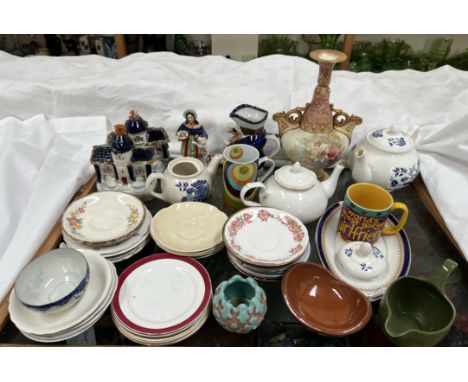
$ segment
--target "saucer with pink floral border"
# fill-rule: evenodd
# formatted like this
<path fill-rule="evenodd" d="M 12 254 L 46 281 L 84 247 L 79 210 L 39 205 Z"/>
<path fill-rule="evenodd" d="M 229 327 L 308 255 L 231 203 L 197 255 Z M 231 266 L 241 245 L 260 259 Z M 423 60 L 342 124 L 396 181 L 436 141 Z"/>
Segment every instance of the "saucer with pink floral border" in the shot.
<path fill-rule="evenodd" d="M 307 230 L 303 223 L 296 217 L 287 212 L 273 208 L 261 207 L 250 207 L 237 212 L 230 217 L 223 228 L 223 236 L 225 244 L 232 255 L 245 262 L 253 265 L 268 266 L 279 266 L 289 264 L 299 259 L 304 253 L 309 242 L 309 238 Z"/>

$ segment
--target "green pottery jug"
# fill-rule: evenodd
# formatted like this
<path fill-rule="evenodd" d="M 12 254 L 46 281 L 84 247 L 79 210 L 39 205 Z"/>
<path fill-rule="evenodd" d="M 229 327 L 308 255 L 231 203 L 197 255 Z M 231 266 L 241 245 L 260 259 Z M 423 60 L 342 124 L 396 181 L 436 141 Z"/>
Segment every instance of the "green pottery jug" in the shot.
<path fill-rule="evenodd" d="M 456 311 L 454 306 L 444 293 L 444 286 L 449 276 L 459 264 L 447 258 L 441 268 L 430 277 L 420 276 L 416 277 L 410 276 L 403 277 L 395 281 L 386 291 L 381 301 L 377 319 L 385 334 L 394 345 L 401 346 L 434 346 L 445 337 L 450 329 L 455 319 Z"/>

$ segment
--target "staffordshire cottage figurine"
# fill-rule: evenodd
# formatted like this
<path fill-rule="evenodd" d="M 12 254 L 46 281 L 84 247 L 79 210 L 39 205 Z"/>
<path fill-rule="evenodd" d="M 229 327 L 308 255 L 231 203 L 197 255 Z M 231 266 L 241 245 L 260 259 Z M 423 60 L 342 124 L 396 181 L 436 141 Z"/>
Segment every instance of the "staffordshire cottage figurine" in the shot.
<path fill-rule="evenodd" d="M 115 126 L 115 131 L 108 135 L 106 145 L 99 145 L 93 146 L 90 162 L 95 168 L 97 183 L 97 190 L 102 191 L 120 191 L 140 196 L 149 196 L 145 184 L 147 178 L 151 173 L 164 171 L 169 160 L 168 144 L 169 140 L 165 128 L 152 128 L 133 110 L 125 125 L 119 124 Z"/>
<path fill-rule="evenodd" d="M 188 109 L 183 114 L 185 122 L 180 125 L 176 134 L 178 139 L 181 143 L 180 152 L 183 157 L 193 157 L 199 159 L 207 159 L 208 154 L 206 148 L 208 136 L 203 126 L 198 123 L 196 110 Z"/>

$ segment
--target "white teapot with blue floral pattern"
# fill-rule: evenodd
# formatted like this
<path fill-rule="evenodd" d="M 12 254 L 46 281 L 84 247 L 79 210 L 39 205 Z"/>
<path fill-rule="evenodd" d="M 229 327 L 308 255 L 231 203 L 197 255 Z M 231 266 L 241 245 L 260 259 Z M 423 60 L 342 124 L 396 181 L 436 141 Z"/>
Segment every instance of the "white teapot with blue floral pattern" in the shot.
<path fill-rule="evenodd" d="M 390 191 L 402 188 L 408 185 L 416 178 L 419 173 L 420 166 L 419 157 L 414 142 L 411 137 L 397 130 L 396 125 L 389 128 L 383 128 L 370 130 L 364 138 L 352 148 L 348 157 L 348 161 L 351 168 L 353 179 L 357 182 L 365 182 L 377 184 Z"/>

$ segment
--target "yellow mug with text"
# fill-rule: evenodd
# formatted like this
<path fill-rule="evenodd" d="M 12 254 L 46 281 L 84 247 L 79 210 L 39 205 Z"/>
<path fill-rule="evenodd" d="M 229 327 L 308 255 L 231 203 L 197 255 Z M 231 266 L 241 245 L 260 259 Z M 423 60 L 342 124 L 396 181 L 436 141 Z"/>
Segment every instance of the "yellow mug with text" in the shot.
<path fill-rule="evenodd" d="M 406 205 L 398 202 L 394 202 L 392 195 L 385 189 L 377 185 L 369 183 L 355 183 L 347 188 L 342 208 L 338 226 L 338 230 L 344 240 L 353 241 L 365 241 L 370 243 L 374 243 L 379 239 L 381 235 L 390 235 L 398 233 L 403 227 L 406 222 L 408 215 L 408 209 Z M 398 225 L 391 227 L 385 227 L 385 223 L 390 212 L 399 208 L 403 212 Z"/>

